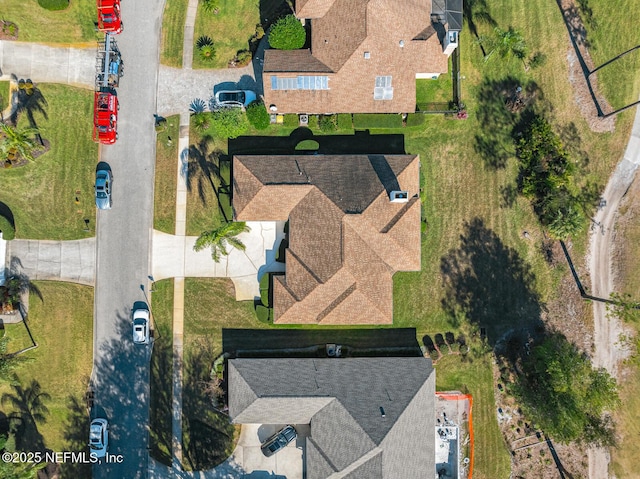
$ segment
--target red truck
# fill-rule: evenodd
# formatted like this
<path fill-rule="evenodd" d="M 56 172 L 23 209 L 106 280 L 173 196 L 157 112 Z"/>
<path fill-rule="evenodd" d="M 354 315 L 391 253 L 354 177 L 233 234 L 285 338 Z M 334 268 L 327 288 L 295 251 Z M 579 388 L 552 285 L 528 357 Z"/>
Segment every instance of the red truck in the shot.
<path fill-rule="evenodd" d="M 119 105 L 115 91 L 99 91 L 95 92 L 94 101 L 94 119 L 93 140 L 100 143 L 107 144 L 114 144 L 117 138 L 117 117 Z"/>
<path fill-rule="evenodd" d="M 102 32 L 109 33 L 118 34 L 122 32 L 123 27 L 121 19 L 120 6 L 120 0 L 97 0 L 98 22 L 98 30 Z"/>

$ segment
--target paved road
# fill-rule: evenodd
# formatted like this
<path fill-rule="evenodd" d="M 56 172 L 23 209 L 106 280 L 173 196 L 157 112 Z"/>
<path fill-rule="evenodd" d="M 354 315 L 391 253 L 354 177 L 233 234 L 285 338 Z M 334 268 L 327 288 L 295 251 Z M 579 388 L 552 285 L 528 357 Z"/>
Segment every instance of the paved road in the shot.
<path fill-rule="evenodd" d="M 122 455 L 124 462 L 94 465 L 93 478 L 133 479 L 146 477 L 148 466 L 149 362 L 151 347 L 133 345 L 131 337 L 130 309 L 135 301 L 147 301 L 141 286 L 148 290 L 150 239 L 152 225 L 155 152 L 154 114 L 156 110 L 156 96 L 160 26 L 164 1 L 138 0 L 121 4 L 125 31 L 116 37 L 127 69 L 117 94 L 121 105 L 118 124 L 119 138 L 116 144 L 102 147 L 102 160 L 111 166 L 114 177 L 112 211 L 98 211 L 97 226 L 97 253 L 94 324 L 94 367 L 92 376 L 95 394 L 95 416 L 108 417 L 110 425 L 110 454 Z"/>

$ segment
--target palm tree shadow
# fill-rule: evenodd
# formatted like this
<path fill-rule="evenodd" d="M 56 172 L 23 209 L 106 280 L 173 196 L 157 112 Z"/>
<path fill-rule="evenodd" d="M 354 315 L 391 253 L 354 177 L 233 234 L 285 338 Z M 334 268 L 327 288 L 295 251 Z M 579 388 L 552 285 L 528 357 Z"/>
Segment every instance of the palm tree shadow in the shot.
<path fill-rule="evenodd" d="M 224 161 L 222 152 L 218 150 L 210 151 L 214 139 L 210 136 L 205 134 L 197 144 L 190 145 L 188 158 L 186 183 L 188 191 L 192 192 L 194 187 L 196 187 L 201 202 L 206 206 L 207 200 L 207 191 L 213 190 L 217 201 L 219 210 L 224 218 L 225 222 L 230 221 L 221 201 L 220 195 L 228 192 L 229 188 L 225 176 L 229 170 L 228 162 Z"/>
<path fill-rule="evenodd" d="M 465 0 L 463 3 L 463 14 L 467 21 L 470 32 L 473 34 L 478 41 L 480 37 L 478 31 L 477 21 L 488 25 L 492 27 L 496 27 L 497 23 L 490 13 L 488 7 L 486 0 Z M 486 52 L 482 44 L 478 43 L 481 49 L 484 58 L 486 56 Z"/>
<path fill-rule="evenodd" d="M 48 103 L 41 90 L 35 86 L 30 79 L 26 80 L 20 79 L 17 95 L 17 99 L 16 108 L 12 111 L 10 119 L 13 124 L 17 124 L 18 116 L 25 112 L 31 128 L 37 128 L 37 123 L 35 117 L 36 113 L 42 115 L 45 120 L 48 120 L 48 115 L 46 110 Z"/>
<path fill-rule="evenodd" d="M 43 391 L 38 381 L 33 378 L 28 387 L 23 387 L 18 378 L 11 386 L 13 393 L 4 393 L 0 399 L 1 405 L 9 404 L 13 411 L 7 415 L 12 431 L 15 436 L 16 451 L 45 451 L 44 438 L 38 429 L 38 424 L 46 423 L 49 411 L 45 403 L 51 399 L 50 395 Z"/>
<path fill-rule="evenodd" d="M 67 404 L 67 415 L 64 432 L 65 450 L 76 452 L 88 451 L 87 443 L 89 436 L 89 427 L 90 421 L 87 406 L 83 401 L 74 396 L 69 396 Z M 91 478 L 91 464 L 80 462 L 66 462 L 61 465 L 61 477 L 70 477 L 82 479 Z"/>

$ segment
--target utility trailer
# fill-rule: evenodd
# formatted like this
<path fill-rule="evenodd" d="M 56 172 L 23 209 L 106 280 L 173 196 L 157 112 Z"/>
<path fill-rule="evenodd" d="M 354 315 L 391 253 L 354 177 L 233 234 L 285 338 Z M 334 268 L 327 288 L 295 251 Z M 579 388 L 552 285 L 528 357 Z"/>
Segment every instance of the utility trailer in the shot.
<path fill-rule="evenodd" d="M 97 27 L 99 31 L 107 33 L 120 34 L 123 29 L 120 10 L 120 0 L 96 0 L 97 4 L 97 14 L 98 18 Z"/>
<path fill-rule="evenodd" d="M 96 63 L 96 90 L 103 88 L 117 88 L 119 85 L 119 79 L 124 75 L 124 65 L 116 42 L 110 34 L 106 34 L 104 42 L 99 42 Z"/>

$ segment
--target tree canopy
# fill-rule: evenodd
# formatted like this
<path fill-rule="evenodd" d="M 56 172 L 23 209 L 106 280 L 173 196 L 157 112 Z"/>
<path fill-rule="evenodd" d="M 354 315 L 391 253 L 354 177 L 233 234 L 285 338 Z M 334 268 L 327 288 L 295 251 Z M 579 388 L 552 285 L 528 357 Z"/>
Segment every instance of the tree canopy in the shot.
<path fill-rule="evenodd" d="M 299 49 L 303 47 L 306 41 L 306 32 L 304 27 L 298 19 L 293 15 L 287 15 L 276 22 L 271 29 L 269 35 L 269 43 L 272 48 L 284 50 L 290 50 Z"/>
<path fill-rule="evenodd" d="M 579 441 L 587 444 L 606 445 L 614 445 L 614 433 L 610 420 L 603 414 L 611 409 L 619 402 L 615 380 L 603 369 L 593 369 L 589 358 L 581 352 L 562 335 L 555 333 L 545 338 L 539 345 L 532 348 L 529 354 L 522 359 L 521 369 L 513 388 L 513 392 L 520 402 L 525 413 L 548 435 L 561 442 Z"/>
<path fill-rule="evenodd" d="M 248 129 L 249 125 L 245 112 L 238 108 L 222 108 L 211 112 L 211 127 L 215 135 L 222 138 L 235 138 L 242 134 Z"/>

